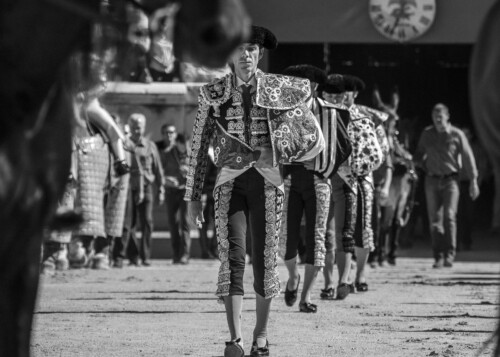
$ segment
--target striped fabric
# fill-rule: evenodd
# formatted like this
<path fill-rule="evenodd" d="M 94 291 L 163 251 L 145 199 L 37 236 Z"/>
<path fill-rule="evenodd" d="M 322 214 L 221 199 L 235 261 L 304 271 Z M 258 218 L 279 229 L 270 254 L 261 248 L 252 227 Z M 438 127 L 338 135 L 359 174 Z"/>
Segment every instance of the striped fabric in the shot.
<path fill-rule="evenodd" d="M 337 146 L 337 120 L 341 120 L 338 110 L 342 108 L 325 101 L 320 98 L 316 98 L 316 103 L 318 106 L 318 112 L 316 116 L 323 134 L 325 142 L 325 149 L 315 158 L 315 171 L 320 174 L 323 178 L 327 178 L 331 176 L 334 170 Z"/>

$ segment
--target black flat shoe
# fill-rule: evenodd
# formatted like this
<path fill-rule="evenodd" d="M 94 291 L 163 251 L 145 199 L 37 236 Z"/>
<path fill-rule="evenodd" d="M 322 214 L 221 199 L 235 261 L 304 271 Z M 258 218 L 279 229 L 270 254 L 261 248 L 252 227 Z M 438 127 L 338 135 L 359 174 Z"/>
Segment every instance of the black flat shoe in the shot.
<path fill-rule="evenodd" d="M 327 289 L 322 289 L 321 291 L 320 298 L 323 300 L 334 300 L 335 294 L 335 289 L 333 288 L 329 288 Z"/>
<path fill-rule="evenodd" d="M 317 311 L 317 305 L 310 303 L 305 302 L 301 302 L 299 305 L 299 310 L 300 312 L 311 313 L 316 313 Z"/>
<path fill-rule="evenodd" d="M 290 307 L 294 305 L 297 299 L 298 291 L 300 285 L 300 281 L 301 277 L 300 274 L 298 278 L 297 289 L 293 290 L 289 290 L 288 287 L 288 283 L 287 281 L 286 289 L 284 295 L 285 302 L 287 306 L 291 306 Z"/>
<path fill-rule="evenodd" d="M 362 283 L 357 282 L 356 284 L 355 282 L 355 287 L 357 292 L 364 292 L 368 291 L 368 284 L 366 282 Z"/>
<path fill-rule="evenodd" d="M 342 300 L 346 298 L 349 294 L 351 290 L 350 287 L 350 285 L 345 283 L 341 283 L 337 288 L 337 295 L 336 299 L 338 300 Z"/>
<path fill-rule="evenodd" d="M 234 341 L 229 341 L 225 343 L 226 345 L 224 352 L 224 357 L 244 357 L 244 351 L 240 344 L 238 343 L 242 340 L 240 338 Z"/>
<path fill-rule="evenodd" d="M 253 342 L 250 354 L 250 356 L 269 356 L 269 345 L 267 339 L 266 341 L 266 345 L 263 347 L 258 347 L 257 342 L 255 341 Z"/>

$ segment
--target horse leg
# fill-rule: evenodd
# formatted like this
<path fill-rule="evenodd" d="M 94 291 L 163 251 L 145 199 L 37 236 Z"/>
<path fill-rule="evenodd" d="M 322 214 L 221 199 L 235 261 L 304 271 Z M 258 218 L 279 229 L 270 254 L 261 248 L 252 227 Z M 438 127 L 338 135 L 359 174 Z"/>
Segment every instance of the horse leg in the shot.
<path fill-rule="evenodd" d="M 399 237 L 401 230 L 401 225 L 400 221 L 396 219 L 393 224 L 391 228 L 391 230 L 389 234 L 389 245 L 388 260 L 389 264 L 394 265 L 395 265 L 396 257 L 396 252 L 399 245 Z"/>

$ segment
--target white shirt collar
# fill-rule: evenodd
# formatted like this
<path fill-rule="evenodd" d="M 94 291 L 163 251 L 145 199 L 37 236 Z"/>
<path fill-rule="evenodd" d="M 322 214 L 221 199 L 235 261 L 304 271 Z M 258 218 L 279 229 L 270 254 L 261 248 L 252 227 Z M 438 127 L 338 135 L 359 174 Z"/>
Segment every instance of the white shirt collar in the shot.
<path fill-rule="evenodd" d="M 242 85 L 252 85 L 252 91 L 255 91 L 257 86 L 257 82 L 254 74 L 251 79 L 247 82 L 246 82 L 241 79 L 235 74 L 236 87 L 240 87 Z"/>

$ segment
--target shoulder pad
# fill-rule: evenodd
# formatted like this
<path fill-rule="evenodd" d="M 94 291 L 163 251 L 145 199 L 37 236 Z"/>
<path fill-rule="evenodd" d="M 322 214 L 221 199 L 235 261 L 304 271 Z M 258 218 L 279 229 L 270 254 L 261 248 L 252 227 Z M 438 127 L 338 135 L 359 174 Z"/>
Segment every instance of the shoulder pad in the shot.
<path fill-rule="evenodd" d="M 223 77 L 215 80 L 203 86 L 201 90 L 203 95 L 207 101 L 211 104 L 221 104 L 228 100 L 229 96 L 230 96 L 232 75 L 231 72 Z"/>
<path fill-rule="evenodd" d="M 257 89 L 256 104 L 261 107 L 271 109 L 286 110 L 294 108 L 304 102 L 310 95 L 310 84 L 309 80 L 305 79 L 288 76 L 273 74 L 268 74 L 258 70 L 256 74 L 257 84 Z"/>
<path fill-rule="evenodd" d="M 366 113 L 371 116 L 372 120 L 378 124 L 385 122 L 389 117 L 389 114 L 386 113 L 363 105 L 357 105 L 360 109 L 360 111 L 364 111 Z"/>
<path fill-rule="evenodd" d="M 341 104 L 337 104 L 331 103 L 320 98 L 317 98 L 320 105 L 320 106 L 324 107 L 331 108 L 339 110 L 349 111 L 349 110 L 345 105 Z"/>

